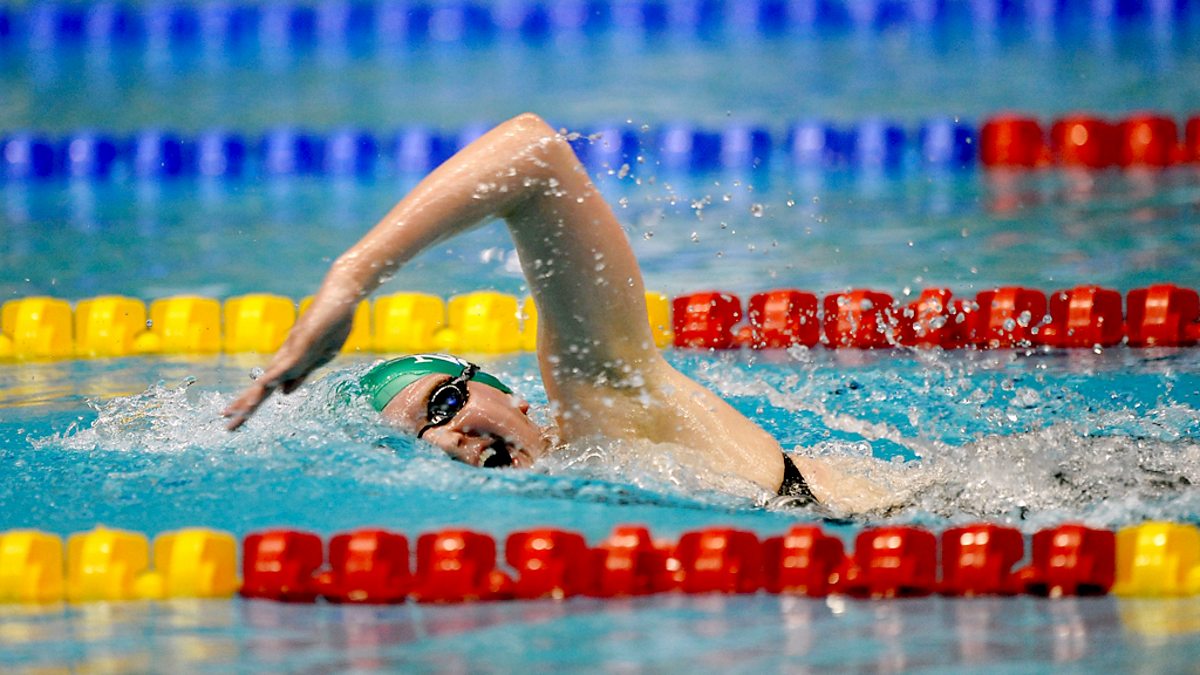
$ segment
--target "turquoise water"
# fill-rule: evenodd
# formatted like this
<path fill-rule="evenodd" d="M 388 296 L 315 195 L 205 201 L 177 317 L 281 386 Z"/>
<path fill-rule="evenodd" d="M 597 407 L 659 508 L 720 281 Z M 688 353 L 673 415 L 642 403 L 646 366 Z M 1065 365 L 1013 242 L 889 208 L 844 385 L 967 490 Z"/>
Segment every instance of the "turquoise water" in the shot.
<path fill-rule="evenodd" d="M 599 462 L 571 454 L 529 472 L 479 470 L 452 463 L 438 451 L 391 434 L 362 409 L 333 410 L 336 382 L 365 363 L 346 358 L 322 380 L 269 405 L 237 435 L 222 431 L 217 414 L 257 358 L 139 359 L 11 365 L 0 371 L 1 529 L 34 526 L 64 535 L 99 523 L 151 533 L 200 524 L 238 533 L 285 525 L 330 534 L 362 526 L 384 526 L 409 534 L 462 525 L 502 537 L 513 531 L 546 524 L 577 530 L 596 543 L 617 523 L 647 523 L 658 538 L 719 524 L 775 535 L 796 522 L 818 522 L 847 541 L 865 524 L 906 523 L 933 528 L 982 520 L 1005 523 L 1029 532 L 1068 520 L 1116 528 L 1148 518 L 1195 522 L 1200 477 L 1198 352 L 1113 349 L 1101 354 L 940 353 L 936 354 L 836 353 L 821 350 L 765 355 L 672 355 L 671 360 L 760 422 L 789 448 L 867 462 L 870 474 L 906 492 L 908 505 L 892 514 L 830 524 L 819 511 L 762 509 L 753 498 L 721 495 L 685 471 L 612 470 L 623 459 L 611 448 L 589 448 Z M 613 602 L 580 599 L 450 607 L 380 607 L 288 606 L 257 601 L 144 603 L 0 610 L 2 656 L 11 667 L 67 666 L 123 671 L 190 670 L 509 670 L 520 667 L 558 668 L 754 670 L 806 667 L 847 671 L 974 668 L 1091 671 L 1100 666 L 1163 671 L 1188 669 L 1197 652 L 1200 603 L 1193 599 L 1162 601 L 1099 599 L 932 599 L 885 602 L 757 596 L 736 598 L 660 596 Z M 488 363 L 535 403 L 545 403 L 531 355 Z"/>
<path fill-rule="evenodd" d="M 617 36 L 570 45 L 431 46 L 405 54 L 177 55 L 164 62 L 119 54 L 6 55 L 0 78 L 0 128 L 34 127 L 57 133 L 85 126 L 124 131 L 155 125 L 191 130 L 218 124 L 251 131 L 277 124 L 452 127 L 533 109 L 566 126 L 627 119 L 654 127 L 670 120 L 765 122 L 773 131 L 810 114 L 846 121 L 888 114 L 910 123 L 930 114 L 985 115 L 1003 107 L 1049 115 L 1082 108 L 1115 116 L 1144 106 L 1184 117 L 1197 109 L 1199 52 L 1190 22 L 1162 31 L 1112 29 L 1065 37 L 1020 30 L 923 35 L 909 30 L 770 40 L 648 41 Z M 392 435 L 363 410 L 334 411 L 332 389 L 370 359 L 345 358 L 296 395 L 277 399 L 237 435 L 222 431 L 217 413 L 264 358 L 145 358 L 0 365 L 0 529 L 31 526 L 65 535 L 101 523 L 153 533 L 198 524 L 246 533 L 278 525 L 331 533 L 370 524 L 409 534 L 463 524 L 497 535 L 542 524 L 575 529 L 595 543 L 617 523 L 644 522 L 660 538 L 719 523 L 772 535 L 827 513 L 762 509 L 757 495 L 728 496 L 712 489 L 720 478 L 636 463 L 640 448 L 586 447 L 527 472 L 481 471 L 453 463 L 432 448 Z M 121 670 L 510 670 L 521 667 L 627 670 L 910 670 L 1187 669 L 1195 661 L 1199 603 L 1013 599 L 871 603 L 766 597 L 671 597 L 612 603 L 582 600 L 459 607 L 342 608 L 281 606 L 257 602 L 109 605 L 0 612 L 0 664 Z M 934 529 L 984 519 L 1032 531 L 1070 519 L 1113 528 L 1147 519 L 1200 520 L 1200 350 L 1113 350 L 1094 352 L 831 352 L 669 354 L 673 363 L 725 397 L 790 447 L 851 460 L 906 497 L 898 511 L 825 527 L 848 540 L 869 523 L 914 523 Z M 1159 174 L 989 176 L 982 174 L 800 174 L 781 168 L 755 175 L 679 175 L 638 165 L 630 177 L 597 176 L 628 232 L 651 289 L 674 294 L 716 287 L 740 294 L 789 285 L 818 292 L 870 286 L 899 296 L 944 283 L 965 297 L 999 284 L 1025 284 L 1047 291 L 1091 282 L 1126 290 L 1158 281 L 1200 287 L 1200 175 L 1193 166 Z M 312 293 L 327 264 L 412 185 L 382 178 L 369 182 L 319 180 L 215 183 L 0 184 L 0 298 L 47 294 L 73 299 L 114 292 L 150 299 L 173 294 Z M 493 224 L 421 257 L 386 287 L 448 294 L 482 288 L 526 292 L 503 228 Z M 487 361 L 536 404 L 546 401 L 531 355 Z"/>
<path fill-rule="evenodd" d="M 413 533 L 451 525 L 467 525 L 499 535 L 536 524 L 569 527 L 599 541 L 617 523 L 644 522 L 665 537 L 718 520 L 768 534 L 826 513 L 761 510 L 754 491 L 732 498 L 682 468 L 638 466 L 638 448 L 588 447 L 567 452 L 533 472 L 482 471 L 453 463 L 428 446 L 389 433 L 364 406 L 342 411 L 333 388 L 366 362 L 348 362 L 294 396 L 278 398 L 241 434 L 223 432 L 218 411 L 241 384 L 254 360 L 228 357 L 208 361 L 139 359 L 8 366 L 2 374 L 5 481 L 1 528 L 34 526 L 64 534 L 101 523 L 152 533 L 199 523 L 239 533 L 286 524 L 328 533 L 373 524 Z M 914 523 L 936 527 L 976 520 L 1002 521 L 1031 532 L 1070 519 L 1113 528 L 1148 518 L 1195 520 L 1200 451 L 1194 440 L 1200 428 L 1200 355 L 1190 350 L 1158 353 L 1116 349 L 1103 354 L 1018 354 L 1011 352 L 911 355 L 809 352 L 721 356 L 673 354 L 672 361 L 758 421 L 789 449 L 861 460 L 864 471 L 907 495 L 905 508 L 857 521 Z M 546 402 L 531 354 L 488 362 L 536 405 Z"/>
<path fill-rule="evenodd" d="M 1200 286 L 1200 172 L 1191 166 L 1157 174 L 1080 176 L 1049 174 L 1000 179 L 986 174 L 889 176 L 856 174 L 798 175 L 785 171 L 756 175 L 676 176 L 643 166 L 624 179 L 601 174 L 596 180 L 625 225 L 650 289 L 673 295 L 715 287 L 745 295 L 771 288 L 796 287 L 820 293 L 865 286 L 899 295 L 929 286 L 948 286 L 964 297 L 998 285 L 1021 284 L 1048 291 L 1090 282 L 1125 290 L 1163 282 Z M 161 185 L 0 185 L 0 298 L 48 294 L 72 299 L 117 292 L 148 300 L 186 292 L 222 297 L 251 292 L 268 292 L 299 298 L 312 293 L 332 258 L 359 238 L 411 185 L 411 180 L 334 183 L 307 179 L 208 185 L 191 181 Z M 421 256 L 382 290 L 418 290 L 444 296 L 487 287 L 514 294 L 527 293 L 510 239 L 501 225 L 493 224 Z"/>

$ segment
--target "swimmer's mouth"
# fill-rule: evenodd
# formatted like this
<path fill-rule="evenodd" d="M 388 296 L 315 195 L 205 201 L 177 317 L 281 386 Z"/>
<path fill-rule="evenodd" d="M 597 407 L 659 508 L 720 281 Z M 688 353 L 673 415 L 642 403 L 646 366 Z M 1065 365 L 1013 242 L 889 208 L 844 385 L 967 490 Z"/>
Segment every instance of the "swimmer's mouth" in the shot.
<path fill-rule="evenodd" d="M 508 467 L 513 465 L 513 459 L 504 440 L 500 438 L 494 438 L 492 444 L 481 452 L 479 456 L 479 466 L 487 468 L 499 468 Z"/>

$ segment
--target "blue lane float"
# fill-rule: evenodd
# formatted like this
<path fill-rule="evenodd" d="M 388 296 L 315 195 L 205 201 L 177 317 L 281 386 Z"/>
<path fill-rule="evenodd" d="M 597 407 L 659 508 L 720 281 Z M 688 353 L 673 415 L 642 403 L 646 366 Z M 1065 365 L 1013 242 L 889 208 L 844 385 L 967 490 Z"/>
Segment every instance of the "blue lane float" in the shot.
<path fill-rule="evenodd" d="M 240 134 L 220 129 L 210 129 L 202 132 L 197 136 L 195 144 L 196 168 L 200 176 L 210 178 L 237 178 L 242 176 L 247 156 L 247 140 Z"/>
<path fill-rule="evenodd" d="M 954 169 L 963 169 L 971 166 L 975 163 L 977 155 L 976 130 L 959 119 L 951 117 L 943 117 L 926 120 L 920 127 L 917 138 L 917 144 L 922 165 L 933 168 Z"/>
<path fill-rule="evenodd" d="M 321 138 L 307 131 L 290 127 L 278 127 L 267 132 L 263 137 L 259 148 L 262 172 L 270 176 L 315 175 L 323 172 L 324 165 L 323 156 L 324 145 Z"/>
<path fill-rule="evenodd" d="M 63 141 L 61 153 L 62 171 L 66 177 L 72 179 L 103 180 L 110 177 L 119 154 L 118 145 L 115 139 L 108 135 L 89 132 L 81 132 Z"/>
<path fill-rule="evenodd" d="M 630 127 L 621 125 L 603 125 L 592 129 L 589 133 L 581 134 L 572 141 L 572 146 L 582 162 L 592 171 L 621 171 L 622 167 L 635 165 L 642 150 L 642 142 L 639 133 Z"/>
<path fill-rule="evenodd" d="M 255 39 L 264 46 L 306 48 L 314 45 L 365 42 L 409 44 L 459 42 L 477 43 L 498 38 L 542 40 L 555 35 L 664 35 L 705 38 L 722 33 L 736 34 L 856 30 L 879 31 L 899 26 L 927 29 L 949 26 L 988 29 L 1006 25 L 1060 28 L 1070 22 L 1100 30 L 1105 26 L 1145 23 L 1160 26 L 1194 15 L 1199 0 L 1114 0 L 1091 2 L 1064 0 L 979 0 L 967 3 L 945 0 L 508 0 L 504 2 L 412 0 L 316 0 L 266 3 L 217 1 L 200 3 L 161 1 L 140 3 L 106 0 L 89 4 L 70 2 L 9 3 L 0 4 L 0 40 L 23 42 L 36 50 L 81 44 L 141 43 L 172 47 L 204 40 L 226 45 Z"/>
<path fill-rule="evenodd" d="M 18 132 L 8 136 L 0 136 L 0 160 L 2 167 L 0 174 L 9 179 L 22 180 L 52 178 L 56 173 L 56 151 L 51 141 L 43 136 L 28 132 Z"/>
<path fill-rule="evenodd" d="M 435 130 L 421 126 L 403 129 L 394 136 L 392 156 L 395 169 L 399 174 L 424 174 L 436 167 L 454 152 L 454 141 Z"/>
<path fill-rule="evenodd" d="M 842 156 L 842 136 L 836 128 L 826 122 L 815 120 L 805 120 L 793 124 L 788 131 L 787 138 L 788 155 L 794 168 L 802 170 L 824 169 L 838 165 Z"/>
<path fill-rule="evenodd" d="M 373 134 L 365 130 L 352 128 L 342 128 L 331 133 L 325 141 L 325 169 L 330 175 L 346 177 L 356 176 L 361 177 L 373 175 L 380 152 L 379 144 Z"/>
<path fill-rule="evenodd" d="M 849 166 L 872 170 L 883 170 L 892 171 L 901 169 L 907 149 L 905 130 L 897 123 L 883 119 L 869 119 L 861 122 L 845 130 L 843 148 L 846 155 L 846 162 Z"/>
<path fill-rule="evenodd" d="M 1025 170 L 1075 165 L 1100 170 L 1106 167 L 1163 169 L 1200 163 L 1200 114 L 1181 121 L 1164 114 L 1141 113 L 1116 121 L 1088 115 L 1067 116 L 1044 128 L 1036 118 L 1003 114 L 987 118 L 981 126 L 953 116 L 937 116 L 913 124 L 875 117 L 847 122 L 800 120 L 778 130 L 736 120 L 714 128 L 680 121 L 650 126 L 626 122 L 567 128 L 569 141 L 582 161 L 592 172 L 640 176 L 690 174 L 746 175 L 768 170 L 880 173 L 895 174 L 911 170 L 968 171 L 977 167 Z M 59 137 L 29 129 L 0 134 L 0 180 L 102 180 L 322 176 L 363 178 L 424 175 L 490 129 L 492 124 L 477 123 L 449 131 L 418 125 L 384 133 L 348 126 L 323 132 L 283 125 L 255 135 L 226 129 L 208 129 L 192 135 L 150 128 L 126 136 L 91 128 Z M 1071 125 L 1110 129 L 1103 148 L 1075 147 L 1062 129 Z M 1080 159 L 1084 150 L 1126 159 L 1087 164 Z M 1089 143 L 1086 133 L 1078 143 Z"/>
<path fill-rule="evenodd" d="M 482 123 L 446 131 L 418 125 L 383 134 L 349 126 L 323 133 L 289 126 L 273 127 L 258 135 L 223 129 L 207 129 L 192 135 L 151 128 L 126 136 L 90 129 L 57 138 L 28 130 L 0 136 L 0 178 L 8 180 L 91 180 L 207 178 L 234 179 L 245 177 L 332 176 L 367 178 L 379 175 L 424 175 L 487 131 L 491 125 Z M 913 163 L 959 169 L 975 166 L 975 128 L 952 118 L 926 120 L 910 130 L 894 121 L 874 118 L 844 125 L 812 120 L 797 122 L 778 134 L 760 125 L 734 122 L 714 129 L 680 121 L 646 128 L 627 124 L 604 124 L 572 132 L 570 142 L 583 163 L 592 171 L 621 173 L 751 173 L 769 169 L 774 163 L 799 170 L 898 170 Z"/>
<path fill-rule="evenodd" d="M 163 179 L 184 177 L 193 174 L 194 163 L 192 161 L 191 144 L 179 135 L 171 131 L 147 130 L 135 135 L 131 143 L 131 164 L 134 176 L 141 178 L 152 178 Z"/>

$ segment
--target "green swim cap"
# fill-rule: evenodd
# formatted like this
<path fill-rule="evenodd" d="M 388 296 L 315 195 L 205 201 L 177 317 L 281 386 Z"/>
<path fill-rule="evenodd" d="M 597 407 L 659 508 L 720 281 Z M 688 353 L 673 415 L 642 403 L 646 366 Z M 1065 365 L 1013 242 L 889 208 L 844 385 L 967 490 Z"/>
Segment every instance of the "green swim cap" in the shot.
<path fill-rule="evenodd" d="M 368 396 L 373 407 L 378 411 L 382 411 L 395 396 L 412 383 L 428 375 L 439 374 L 457 377 L 470 365 L 468 361 L 444 354 L 420 354 L 393 359 L 374 366 L 359 379 L 363 393 Z M 512 394 L 512 390 L 492 375 L 480 370 L 471 379 L 494 388 L 506 394 Z"/>

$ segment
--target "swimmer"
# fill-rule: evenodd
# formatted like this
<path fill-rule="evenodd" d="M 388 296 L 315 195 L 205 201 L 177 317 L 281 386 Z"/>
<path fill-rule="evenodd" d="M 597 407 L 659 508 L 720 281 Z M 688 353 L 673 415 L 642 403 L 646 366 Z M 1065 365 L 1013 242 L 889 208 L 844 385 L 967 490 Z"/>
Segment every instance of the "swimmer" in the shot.
<path fill-rule="evenodd" d="M 453 458 L 471 465 L 528 467 L 561 445 L 588 439 L 640 440 L 686 448 L 684 462 L 699 469 L 736 477 L 774 493 L 843 513 L 877 510 L 892 504 L 882 488 L 828 459 L 785 454 L 775 439 L 712 392 L 670 366 L 656 347 L 648 324 L 642 275 L 623 229 L 564 138 L 534 114 L 523 114 L 494 128 L 438 167 L 387 213 L 377 225 L 333 263 L 307 312 L 299 319 L 263 374 L 224 410 L 230 430 L 240 427 L 276 389 L 292 393 L 312 371 L 336 356 L 348 335 L 356 305 L 417 254 L 496 216 L 507 223 L 538 313 L 538 362 L 556 429 L 542 429 L 528 415 L 529 405 L 498 380 L 464 360 L 440 355 L 419 355 L 382 363 L 363 376 L 363 389 L 386 422 L 444 450 Z"/>

